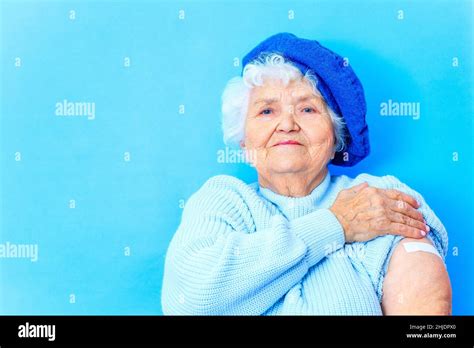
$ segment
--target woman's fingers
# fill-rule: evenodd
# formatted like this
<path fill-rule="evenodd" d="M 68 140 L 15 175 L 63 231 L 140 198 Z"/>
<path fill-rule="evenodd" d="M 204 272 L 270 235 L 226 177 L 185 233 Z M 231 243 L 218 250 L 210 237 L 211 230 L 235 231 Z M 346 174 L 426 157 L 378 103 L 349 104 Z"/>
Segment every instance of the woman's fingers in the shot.
<path fill-rule="evenodd" d="M 424 237 L 426 234 L 426 232 L 414 227 L 409 226 L 401 223 L 396 222 L 392 222 L 389 227 L 388 230 L 388 234 L 401 235 L 406 237 L 417 238 L 419 239 Z"/>
<path fill-rule="evenodd" d="M 405 202 L 409 204 L 414 208 L 416 209 L 420 207 L 420 206 L 417 200 L 413 197 L 407 194 L 395 189 L 380 189 L 379 191 L 393 200 L 400 200 Z"/>
<path fill-rule="evenodd" d="M 399 223 L 406 225 L 410 227 L 416 228 L 420 231 L 419 234 L 421 236 L 425 236 L 421 232 L 425 232 L 425 235 L 429 232 L 429 227 L 424 223 L 417 220 L 411 218 L 406 215 L 397 212 L 393 212 L 389 214 L 389 219 L 394 222 Z"/>
<path fill-rule="evenodd" d="M 424 221 L 423 214 L 419 211 L 415 209 L 410 205 L 404 201 L 400 200 L 394 200 L 389 198 L 388 201 L 388 208 L 393 211 L 396 212 L 403 214 L 413 219 L 419 220 L 420 221 L 424 223 Z"/>

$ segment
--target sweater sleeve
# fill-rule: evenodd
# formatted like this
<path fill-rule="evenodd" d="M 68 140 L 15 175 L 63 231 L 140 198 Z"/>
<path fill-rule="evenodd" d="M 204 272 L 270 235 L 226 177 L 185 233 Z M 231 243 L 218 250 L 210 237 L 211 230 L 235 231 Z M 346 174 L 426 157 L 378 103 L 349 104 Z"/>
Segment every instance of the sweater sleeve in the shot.
<path fill-rule="evenodd" d="M 248 213 L 248 208 L 240 195 L 220 189 L 216 190 L 205 186 L 192 196 L 186 205 L 181 222 L 169 246 L 166 258 L 162 292 L 162 306 L 164 314 L 185 315 L 258 315 L 263 313 L 274 304 L 305 276 L 309 268 L 321 261 L 329 253 L 345 245 L 343 229 L 334 215 L 327 209 L 320 209 L 290 222 L 280 215 L 268 216 L 269 222 L 265 228 L 251 232 L 243 221 L 242 216 Z"/>

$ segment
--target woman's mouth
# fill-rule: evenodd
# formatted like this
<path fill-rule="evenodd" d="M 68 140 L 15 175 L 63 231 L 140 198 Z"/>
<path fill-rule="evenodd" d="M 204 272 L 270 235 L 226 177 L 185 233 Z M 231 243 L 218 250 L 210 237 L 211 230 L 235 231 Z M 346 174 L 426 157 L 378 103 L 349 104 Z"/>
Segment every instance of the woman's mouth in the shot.
<path fill-rule="evenodd" d="M 302 144 L 297 141 L 293 140 L 285 140 L 287 141 L 283 141 L 279 142 L 273 146 L 286 145 L 300 145 Z"/>

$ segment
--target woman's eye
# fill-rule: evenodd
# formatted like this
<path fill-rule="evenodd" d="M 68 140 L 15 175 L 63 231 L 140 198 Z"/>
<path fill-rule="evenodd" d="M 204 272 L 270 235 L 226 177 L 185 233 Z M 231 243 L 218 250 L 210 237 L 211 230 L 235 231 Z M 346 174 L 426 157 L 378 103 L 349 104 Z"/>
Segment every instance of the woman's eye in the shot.
<path fill-rule="evenodd" d="M 315 111 L 315 109 L 310 107 L 305 107 L 307 108 L 303 108 L 302 111 L 305 113 L 314 113 Z"/>
<path fill-rule="evenodd" d="M 265 115 L 269 115 L 273 112 L 272 111 L 271 109 L 265 109 L 261 111 L 260 114 Z"/>

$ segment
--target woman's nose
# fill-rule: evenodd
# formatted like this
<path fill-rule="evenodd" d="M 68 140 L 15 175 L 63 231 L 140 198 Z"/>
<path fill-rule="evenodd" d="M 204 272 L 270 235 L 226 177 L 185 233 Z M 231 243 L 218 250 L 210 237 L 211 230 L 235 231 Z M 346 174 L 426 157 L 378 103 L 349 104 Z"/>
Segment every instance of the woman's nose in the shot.
<path fill-rule="evenodd" d="M 281 115 L 280 117 L 280 121 L 278 125 L 277 130 L 287 132 L 297 130 L 299 129 L 299 125 L 297 123 L 295 118 L 294 107 L 290 105 Z"/>

